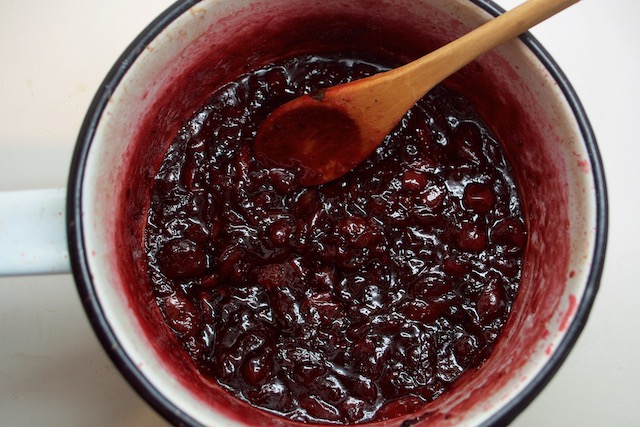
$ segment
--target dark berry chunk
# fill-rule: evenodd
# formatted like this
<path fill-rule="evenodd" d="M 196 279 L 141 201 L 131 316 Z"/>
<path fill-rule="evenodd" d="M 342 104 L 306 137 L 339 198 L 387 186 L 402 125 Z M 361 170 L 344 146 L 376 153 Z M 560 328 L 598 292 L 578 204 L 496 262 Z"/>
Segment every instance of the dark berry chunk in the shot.
<path fill-rule="evenodd" d="M 378 227 L 370 221 L 360 216 L 353 216 L 342 219 L 338 224 L 338 234 L 348 242 L 359 248 L 364 248 L 369 247 L 377 242 L 380 236 Z"/>
<path fill-rule="evenodd" d="M 347 391 L 345 387 L 336 375 L 326 375 L 326 376 L 319 378 L 315 382 L 315 391 L 316 395 L 323 399 L 323 400 L 334 404 L 339 402 L 347 396 Z"/>
<path fill-rule="evenodd" d="M 449 257 L 444 260 L 443 265 L 443 270 L 449 275 L 453 277 L 459 277 L 463 276 L 471 271 L 471 268 L 468 262 L 459 258 L 455 257 Z"/>
<path fill-rule="evenodd" d="M 316 380 L 326 373 L 326 368 L 322 362 L 318 361 L 305 361 L 295 365 L 293 371 L 295 375 L 296 380 L 305 385 L 309 387 L 313 387 L 316 382 Z"/>
<path fill-rule="evenodd" d="M 300 311 L 300 304 L 292 290 L 288 288 L 279 288 L 270 294 L 270 304 L 276 321 L 286 327 L 292 328 L 304 323 L 304 319 Z"/>
<path fill-rule="evenodd" d="M 269 239 L 272 245 L 278 247 L 282 247 L 288 244 L 292 229 L 290 224 L 285 221 L 278 221 L 269 226 Z"/>
<path fill-rule="evenodd" d="M 423 206 L 432 211 L 436 211 L 443 204 L 446 194 L 446 190 L 439 185 L 432 183 L 431 184 L 424 186 L 420 194 L 416 198 L 416 204 L 421 207 Z"/>
<path fill-rule="evenodd" d="M 207 270 L 208 264 L 207 256 L 202 246 L 190 240 L 184 239 L 175 239 L 169 241 L 161 247 L 156 256 L 159 264 L 164 274 L 173 279 L 185 279 L 198 277 L 205 274 Z"/>
<path fill-rule="evenodd" d="M 367 229 L 367 222 L 364 218 L 357 216 L 352 216 L 354 217 L 349 217 L 342 220 L 338 223 L 339 233 L 348 241 L 353 242 L 357 240 Z"/>
<path fill-rule="evenodd" d="M 328 269 L 324 269 L 315 272 L 314 275 L 316 279 L 316 283 L 319 288 L 325 290 L 330 290 L 335 287 L 336 279 L 335 271 Z"/>
<path fill-rule="evenodd" d="M 204 288 L 216 288 L 219 283 L 219 278 L 218 273 L 214 272 L 202 277 L 202 278 L 200 282 L 200 286 Z"/>
<path fill-rule="evenodd" d="M 295 176 L 292 172 L 279 169 L 273 169 L 269 171 L 269 177 L 272 184 L 275 189 L 281 193 L 286 194 L 293 190 L 296 186 L 295 180 Z"/>
<path fill-rule="evenodd" d="M 159 305 L 169 326 L 178 334 L 182 336 L 193 335 L 200 326 L 200 314 L 193 302 L 185 295 L 177 292 L 163 298 L 159 300 Z"/>
<path fill-rule="evenodd" d="M 259 285 L 267 289 L 273 289 L 279 286 L 287 286 L 290 273 L 287 271 L 289 266 L 285 264 L 268 264 L 259 268 L 257 275 L 257 280 Z"/>
<path fill-rule="evenodd" d="M 491 188 L 485 184 L 477 183 L 470 183 L 465 187 L 463 201 L 466 208 L 479 213 L 485 213 L 493 207 L 495 203 L 495 196 Z"/>
<path fill-rule="evenodd" d="M 516 250 L 520 250 L 524 247 L 526 239 L 526 235 L 524 226 L 521 221 L 512 218 L 508 218 L 497 222 L 493 227 L 491 231 L 491 237 L 494 243 L 501 245 L 507 245 Z"/>
<path fill-rule="evenodd" d="M 472 363 L 474 357 L 474 353 L 477 352 L 478 348 L 477 342 L 474 337 L 465 334 L 459 337 L 455 340 L 453 345 L 453 349 L 456 359 L 456 361 L 464 367 L 468 367 L 470 363 Z"/>
<path fill-rule="evenodd" d="M 339 410 L 330 404 L 317 397 L 311 395 L 309 396 L 305 396 L 300 399 L 300 406 L 311 416 L 316 419 L 328 421 L 339 421 L 341 417 Z"/>
<path fill-rule="evenodd" d="M 332 293 L 328 292 L 323 292 L 325 293 L 314 294 L 308 297 L 301 307 L 302 311 L 307 315 L 307 321 L 312 323 L 326 325 L 332 324 L 334 322 L 338 322 L 343 320 L 344 310 L 341 304 L 334 299 Z"/>
<path fill-rule="evenodd" d="M 484 287 L 476 304 L 476 309 L 481 320 L 485 322 L 490 322 L 498 318 L 503 313 L 506 308 L 507 304 L 505 292 L 503 288 L 499 282 L 494 280 Z"/>
<path fill-rule="evenodd" d="M 478 223 L 464 222 L 459 234 L 459 247 L 465 251 L 480 252 L 487 248 L 487 236 L 485 227 L 481 224 Z"/>
<path fill-rule="evenodd" d="M 407 191 L 411 192 L 415 192 L 421 190 L 426 185 L 427 181 L 425 175 L 412 169 L 405 171 L 402 177 L 402 188 Z"/>
<path fill-rule="evenodd" d="M 221 277 L 234 283 L 244 283 L 248 278 L 248 267 L 245 261 L 245 252 L 240 248 L 236 246 L 230 246 L 221 254 L 218 260 L 218 270 Z"/>
<path fill-rule="evenodd" d="M 251 390 L 247 390 L 246 395 L 255 404 L 268 409 L 278 411 L 284 413 L 290 411 L 292 408 L 292 401 L 291 394 L 287 387 L 280 381 L 275 380 L 262 385 L 257 391 Z"/>
<path fill-rule="evenodd" d="M 447 301 L 443 300 L 435 300 L 425 301 L 418 299 L 412 299 L 401 306 L 400 310 L 408 319 L 415 320 L 427 323 L 434 323 L 440 316 L 444 314 L 449 305 Z"/>
<path fill-rule="evenodd" d="M 378 388 L 374 382 L 370 379 L 364 376 L 358 376 L 351 378 L 347 379 L 347 386 L 353 397 L 354 397 L 369 404 L 373 403 L 377 399 L 378 395 Z"/>
<path fill-rule="evenodd" d="M 350 423 L 354 423 L 362 419 L 365 415 L 366 403 L 356 398 L 350 397 L 343 402 L 339 405 L 339 409 L 346 419 L 346 421 Z"/>
<path fill-rule="evenodd" d="M 249 385 L 254 386 L 258 386 L 264 383 L 265 381 L 273 376 L 273 363 L 272 354 L 269 352 L 265 352 L 259 356 L 250 358 L 245 361 L 243 368 L 243 375 Z"/>
<path fill-rule="evenodd" d="M 483 143 L 482 132 L 476 124 L 468 122 L 463 122 L 458 125 L 453 132 L 451 137 L 451 141 L 454 148 L 460 164 L 470 163 L 475 164 L 479 163 L 482 158 L 482 145 Z"/>

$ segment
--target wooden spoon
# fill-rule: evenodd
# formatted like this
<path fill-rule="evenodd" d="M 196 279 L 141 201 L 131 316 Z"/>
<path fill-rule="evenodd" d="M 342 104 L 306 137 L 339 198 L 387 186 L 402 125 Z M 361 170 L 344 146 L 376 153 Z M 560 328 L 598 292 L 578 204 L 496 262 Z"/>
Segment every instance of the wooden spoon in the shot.
<path fill-rule="evenodd" d="M 300 183 L 307 186 L 325 183 L 344 175 L 365 159 L 375 150 L 411 107 L 437 84 L 478 57 L 575 3 L 580 0 L 529 0 L 519 6 L 499 16 L 460 38 L 417 60 L 398 68 L 362 79 L 325 89 L 310 95 L 305 95 L 285 104 L 274 111 L 259 128 L 255 148 L 256 156 L 267 165 L 295 169 Z"/>

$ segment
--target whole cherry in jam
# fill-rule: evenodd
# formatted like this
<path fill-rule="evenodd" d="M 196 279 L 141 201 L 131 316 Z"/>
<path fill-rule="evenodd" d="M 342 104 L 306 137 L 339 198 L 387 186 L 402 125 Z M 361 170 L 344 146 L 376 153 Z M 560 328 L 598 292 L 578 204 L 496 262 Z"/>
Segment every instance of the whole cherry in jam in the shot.
<path fill-rule="evenodd" d="M 274 108 L 305 93 L 380 72 L 392 65 L 383 59 L 353 52 L 322 56 L 298 56 L 256 69 L 219 88 L 180 130 L 157 171 L 145 234 L 148 273 L 159 310 L 195 369 L 242 401 L 287 418 L 306 422 L 359 423 L 386 419 L 410 413 L 446 392 L 466 371 L 478 368 L 490 353 L 506 321 L 518 289 L 527 234 L 515 182 L 499 143 L 463 96 L 440 85 L 411 109 L 380 147 L 351 172 L 328 184 L 302 188 L 292 171 L 264 165 L 253 157 L 257 127 Z"/>

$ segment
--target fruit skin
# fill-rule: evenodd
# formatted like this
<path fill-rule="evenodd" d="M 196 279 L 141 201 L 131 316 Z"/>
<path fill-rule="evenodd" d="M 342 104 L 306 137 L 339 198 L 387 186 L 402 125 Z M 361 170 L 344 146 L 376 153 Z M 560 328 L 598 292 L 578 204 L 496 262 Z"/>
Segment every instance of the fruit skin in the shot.
<path fill-rule="evenodd" d="M 266 167 L 253 157 L 252 144 L 258 118 L 264 118 L 275 106 L 317 86 L 379 72 L 372 59 L 343 60 L 336 57 L 298 57 L 243 76 L 216 92 L 172 144 L 156 177 L 145 237 L 149 273 L 157 303 L 167 325 L 201 374 L 250 404 L 303 420 L 348 423 L 382 420 L 413 412 L 441 394 L 466 371 L 478 368 L 490 352 L 515 299 L 527 235 L 510 171 L 499 167 L 500 148 L 469 106 L 460 114 L 450 105 L 466 101 L 440 86 L 408 113 L 383 146 L 352 173 L 323 186 L 304 188 L 297 183 L 295 171 Z"/>

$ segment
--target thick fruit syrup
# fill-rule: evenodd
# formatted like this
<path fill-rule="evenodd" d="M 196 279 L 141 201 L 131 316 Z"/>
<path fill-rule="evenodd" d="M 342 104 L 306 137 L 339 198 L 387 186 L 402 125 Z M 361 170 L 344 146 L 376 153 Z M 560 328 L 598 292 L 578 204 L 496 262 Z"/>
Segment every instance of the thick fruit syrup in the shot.
<path fill-rule="evenodd" d="M 219 88 L 179 131 L 156 175 L 145 235 L 149 279 L 162 317 L 200 373 L 243 401 L 290 419 L 314 422 L 358 423 L 395 417 L 412 412 L 442 394 L 467 371 L 478 368 L 490 353 L 513 305 L 520 278 L 526 234 L 517 188 L 501 148 L 465 97 L 439 86 L 413 108 L 370 159 L 339 180 L 317 187 L 301 187 L 291 170 L 270 168 L 254 160 L 253 145 L 257 127 L 273 109 L 296 96 L 381 71 L 384 61 L 353 53 L 333 56 L 299 56 L 256 69 Z"/>

